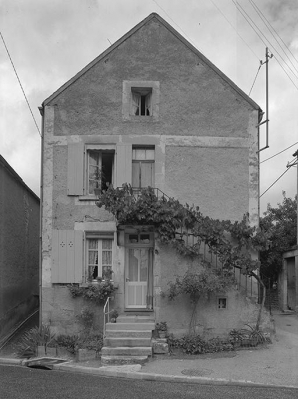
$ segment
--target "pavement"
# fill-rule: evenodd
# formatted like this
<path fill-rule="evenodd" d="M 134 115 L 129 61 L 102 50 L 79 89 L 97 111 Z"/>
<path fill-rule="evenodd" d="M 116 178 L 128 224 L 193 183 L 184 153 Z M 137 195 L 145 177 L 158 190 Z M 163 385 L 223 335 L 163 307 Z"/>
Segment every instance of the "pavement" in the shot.
<path fill-rule="evenodd" d="M 273 316 L 275 323 L 276 334 L 272 343 L 264 347 L 202 355 L 156 355 L 145 365 L 102 366 L 99 360 L 91 360 L 83 362 L 68 361 L 51 365 L 51 369 L 73 372 L 85 373 L 110 377 L 117 377 L 159 381 L 196 383 L 212 385 L 227 385 L 289 387 L 298 388 L 298 315 L 274 312 Z M 26 361 L 15 358 L 6 354 L 3 358 L 0 351 L 0 364 L 21 365 L 26 365 Z"/>

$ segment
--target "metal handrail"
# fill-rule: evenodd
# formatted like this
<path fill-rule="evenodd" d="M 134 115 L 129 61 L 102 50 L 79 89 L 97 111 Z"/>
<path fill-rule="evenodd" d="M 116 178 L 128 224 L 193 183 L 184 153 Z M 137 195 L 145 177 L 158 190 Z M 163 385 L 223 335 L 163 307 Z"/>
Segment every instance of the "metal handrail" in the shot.
<path fill-rule="evenodd" d="M 104 317 L 103 334 L 104 338 L 106 334 L 106 315 L 107 317 L 107 322 L 111 321 L 110 320 L 110 301 L 111 297 L 108 297 L 104 306 L 103 311 Z M 106 310 L 107 308 L 107 312 Z"/>

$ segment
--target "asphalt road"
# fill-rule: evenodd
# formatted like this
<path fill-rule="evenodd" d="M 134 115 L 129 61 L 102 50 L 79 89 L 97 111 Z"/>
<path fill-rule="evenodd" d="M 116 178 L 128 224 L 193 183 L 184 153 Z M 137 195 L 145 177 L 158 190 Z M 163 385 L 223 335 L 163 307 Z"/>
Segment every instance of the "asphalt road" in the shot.
<path fill-rule="evenodd" d="M 225 386 L 159 382 L 109 378 L 83 374 L 26 368 L 28 367 L 0 365 L 0 399 L 69 399 L 92 399 L 96 398 L 105 399 L 132 399 L 136 398 L 147 399 L 179 399 L 252 399 L 293 399 L 298 397 L 298 389 L 268 388 Z"/>

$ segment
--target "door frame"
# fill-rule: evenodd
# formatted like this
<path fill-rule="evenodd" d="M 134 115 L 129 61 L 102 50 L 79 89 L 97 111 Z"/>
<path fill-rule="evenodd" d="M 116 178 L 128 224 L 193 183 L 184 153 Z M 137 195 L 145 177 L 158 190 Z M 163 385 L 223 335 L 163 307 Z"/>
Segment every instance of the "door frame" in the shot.
<path fill-rule="evenodd" d="M 148 309 L 153 310 L 153 299 L 151 304 L 146 303 L 146 305 L 142 306 L 128 306 L 127 301 L 127 296 L 128 262 L 128 258 L 129 260 L 128 253 L 129 249 L 149 249 L 149 262 L 151 262 L 151 268 L 149 264 L 148 270 L 147 287 L 147 296 L 148 294 L 148 287 L 150 283 L 150 288 L 153 294 L 153 259 L 154 237 L 154 233 L 147 231 L 141 231 L 141 232 L 136 229 L 130 229 L 127 231 L 125 231 L 125 253 L 124 276 L 124 308 L 129 310 L 133 309 L 137 309 L 142 310 Z M 141 238 L 145 236 L 149 236 L 149 242 L 145 242 Z M 129 236 L 133 236 L 137 237 L 137 242 L 131 242 L 131 237 Z M 151 251 L 151 257 L 150 254 L 150 249 Z M 151 276 L 148 274 L 151 273 Z"/>

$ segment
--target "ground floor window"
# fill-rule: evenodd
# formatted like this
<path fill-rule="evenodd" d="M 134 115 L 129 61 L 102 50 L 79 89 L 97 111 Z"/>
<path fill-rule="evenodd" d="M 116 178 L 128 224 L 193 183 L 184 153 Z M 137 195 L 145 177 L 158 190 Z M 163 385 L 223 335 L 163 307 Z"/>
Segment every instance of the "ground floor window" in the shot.
<path fill-rule="evenodd" d="M 87 280 L 90 281 L 102 278 L 102 279 L 106 279 L 111 278 L 113 259 L 113 238 L 93 238 L 87 237 Z"/>

